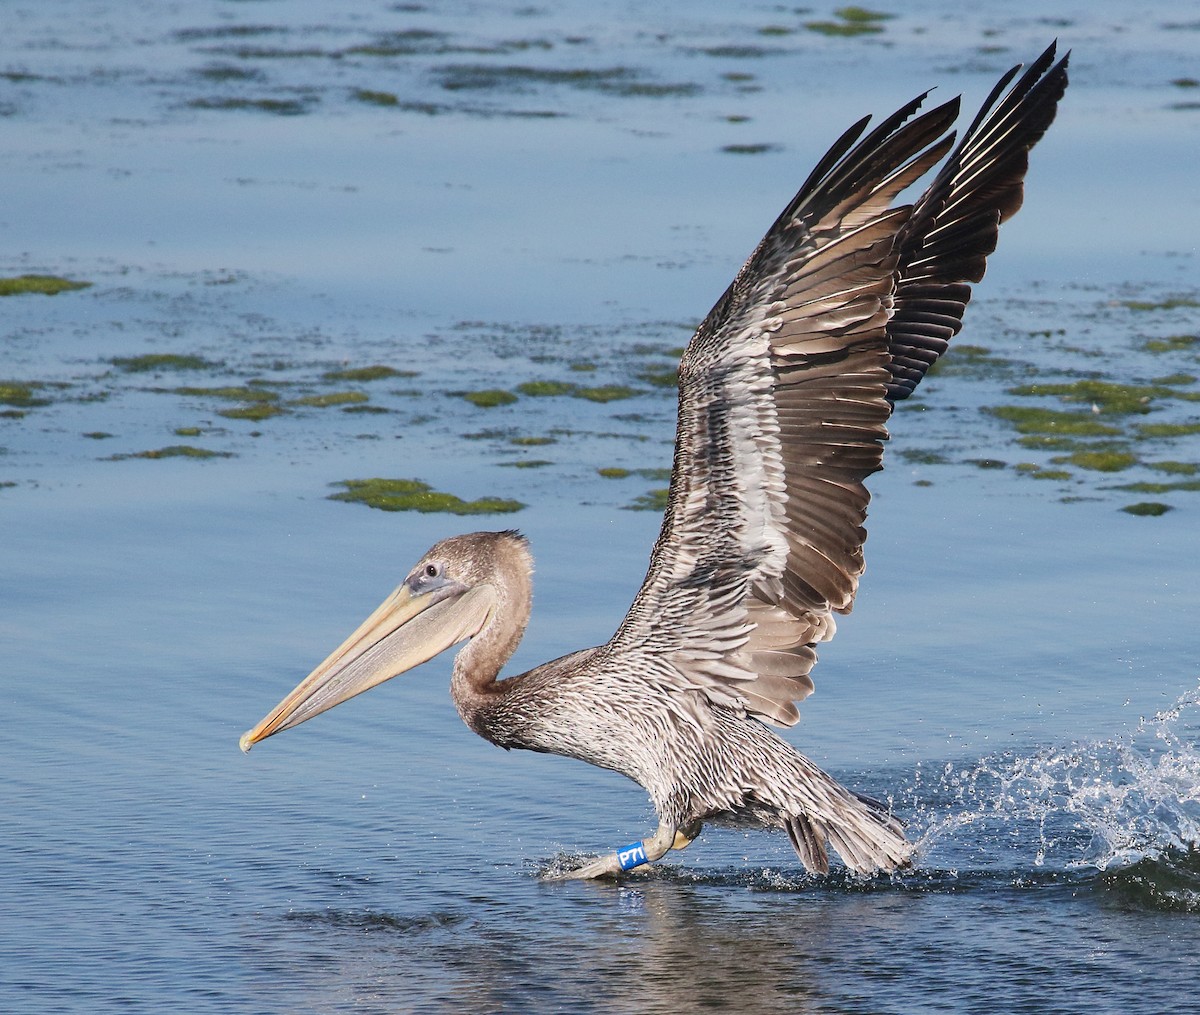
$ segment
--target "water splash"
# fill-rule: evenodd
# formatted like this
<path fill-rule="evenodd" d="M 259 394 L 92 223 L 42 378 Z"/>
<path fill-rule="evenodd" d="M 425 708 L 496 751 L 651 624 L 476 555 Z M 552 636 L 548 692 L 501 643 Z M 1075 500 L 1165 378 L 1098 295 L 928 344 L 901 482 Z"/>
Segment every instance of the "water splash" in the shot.
<path fill-rule="evenodd" d="M 663 862 L 628 875 L 630 884 L 735 887 L 764 892 L 870 893 L 896 891 L 943 893 L 1004 890 L 1102 890 L 1119 906 L 1200 913 L 1200 752 L 1194 743 L 1200 736 L 1200 685 L 1122 737 L 1043 749 L 1030 754 L 1004 752 L 973 761 L 920 767 L 894 802 L 918 848 L 916 867 L 889 875 L 861 876 L 836 865 L 826 878 L 810 874 L 792 857 L 781 867 L 743 864 L 713 868 Z M 533 865 L 530 874 L 543 878 L 561 875 L 590 857 L 565 853 Z"/>
<path fill-rule="evenodd" d="M 1121 888 L 1137 878 L 1148 887 L 1142 895 L 1153 904 L 1200 911 L 1200 752 L 1194 742 L 1200 726 L 1200 691 L 1200 686 L 1180 697 L 1172 707 L 1140 721 L 1131 733 L 1118 738 L 1044 749 L 1029 755 L 1009 751 L 964 764 L 948 763 L 932 775 L 919 769 L 900 808 L 915 816 L 909 827 L 919 833 L 920 866 L 947 869 L 1044 871 L 1109 874 L 1100 881 Z M 1156 884 L 1166 893 L 1154 901 Z"/>

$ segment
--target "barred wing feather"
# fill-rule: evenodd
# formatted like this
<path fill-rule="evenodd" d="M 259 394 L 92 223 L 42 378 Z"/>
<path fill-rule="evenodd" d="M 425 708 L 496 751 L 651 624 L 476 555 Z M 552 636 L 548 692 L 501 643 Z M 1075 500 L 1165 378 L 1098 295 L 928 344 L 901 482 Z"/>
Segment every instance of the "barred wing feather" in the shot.
<path fill-rule="evenodd" d="M 1066 58 L 1053 65 L 1053 45 L 1006 94 L 1018 67 L 1003 77 L 957 148 L 949 130 L 959 111 L 957 98 L 917 116 L 922 95 L 865 135 L 866 118 L 840 137 L 771 228 L 694 335 L 681 361 L 675 458 L 667 507 L 644 584 L 607 650 L 628 657 L 628 669 L 667 686 L 681 716 L 701 722 L 697 701 L 717 702 L 787 726 L 799 720 L 795 703 L 811 693 L 816 644 L 834 636 L 834 614 L 850 611 L 863 569 L 868 476 L 880 468 L 892 402 L 908 395 L 958 331 L 972 282 L 980 280 L 1000 223 L 1019 207 L 1029 150 L 1049 126 L 1066 84 Z M 928 189 L 914 204 L 890 207 L 899 194 L 952 152 Z"/>

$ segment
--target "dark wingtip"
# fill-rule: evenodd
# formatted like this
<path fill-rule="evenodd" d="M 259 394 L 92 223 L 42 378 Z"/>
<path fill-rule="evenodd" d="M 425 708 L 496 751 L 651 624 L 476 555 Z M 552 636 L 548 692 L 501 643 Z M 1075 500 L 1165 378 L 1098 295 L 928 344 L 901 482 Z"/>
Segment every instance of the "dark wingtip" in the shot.
<path fill-rule="evenodd" d="M 1069 51 L 1056 62 L 1057 39 L 1023 70 L 1018 63 L 1000 77 L 933 183 L 915 206 L 901 243 L 900 278 L 889 332 L 892 376 L 886 395 L 892 403 L 907 397 L 958 332 L 972 283 L 982 280 L 988 255 L 995 249 L 1000 224 L 1021 208 L 1029 153 L 1053 122 L 1068 84 Z"/>

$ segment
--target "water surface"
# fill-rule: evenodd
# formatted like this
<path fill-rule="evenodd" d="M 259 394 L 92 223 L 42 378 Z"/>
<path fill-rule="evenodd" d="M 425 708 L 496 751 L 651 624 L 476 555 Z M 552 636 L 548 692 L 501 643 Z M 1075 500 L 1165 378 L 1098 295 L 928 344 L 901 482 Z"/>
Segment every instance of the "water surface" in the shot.
<path fill-rule="evenodd" d="M 1200 685 L 1196 396 L 1200 357 L 1195 238 L 1200 22 L 1183 2 L 1135 15 L 1117 4 L 1014 4 L 995 15 L 927 1 L 848 38 L 805 27 L 838 16 L 769 6 L 586 4 L 80 3 L 16 4 L 0 48 L 3 277 L 44 272 L 92 282 L 84 291 L 0 298 L 3 380 L 26 390 L 0 406 L 0 628 L 5 766 L 0 1004 L 7 1011 L 792 1011 L 1165 1011 L 1190 1002 L 1197 970 Z M 808 878 L 783 837 L 710 831 L 670 863 L 617 884 L 545 884 L 538 874 L 646 834 L 656 821 L 640 788 L 565 759 L 499 752 L 464 729 L 448 701 L 444 659 L 242 757 L 236 740 L 375 605 L 433 540 L 474 526 L 520 525 L 539 558 L 534 622 L 512 665 L 523 667 L 609 637 L 640 581 L 659 517 L 627 508 L 666 483 L 674 409 L 667 374 L 688 334 L 829 142 L 864 111 L 883 113 L 930 86 L 977 104 L 1000 72 L 1056 37 L 1073 51 L 1071 88 L 1052 132 L 1034 154 L 1027 197 L 968 313 L 965 345 L 896 417 L 887 470 L 874 478 L 868 572 L 856 609 L 825 650 L 793 742 L 854 787 L 893 800 L 921 848 L 916 870 L 890 879 Z M 1015 388 L 1086 380 L 1155 389 L 1131 412 L 1099 404 L 1094 418 L 1118 432 L 1086 445 L 1133 456 L 1117 473 L 1054 460 L 1080 449 L 1043 446 L 987 407 L 1089 408 Z M 524 510 L 486 519 L 387 513 L 327 499 L 340 481 L 375 476 L 418 479 L 455 496 L 516 498 Z M 480 409 L 461 394 L 544 381 L 576 389 Z M 376 364 L 402 372 L 372 381 L 338 373 Z M 597 402 L 579 390 L 622 387 L 631 397 Z M 1170 509 L 1155 517 L 1122 510 L 1148 501 Z M 214 454 L 144 457 L 178 445 Z"/>

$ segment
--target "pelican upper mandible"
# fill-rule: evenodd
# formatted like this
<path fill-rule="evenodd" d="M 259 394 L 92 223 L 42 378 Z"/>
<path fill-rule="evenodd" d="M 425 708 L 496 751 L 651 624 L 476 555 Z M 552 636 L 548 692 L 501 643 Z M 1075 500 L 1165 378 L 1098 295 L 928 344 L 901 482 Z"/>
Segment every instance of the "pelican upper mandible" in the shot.
<path fill-rule="evenodd" d="M 811 692 L 816 645 L 834 636 L 834 614 L 850 611 L 863 569 L 868 476 L 880 468 L 892 404 L 908 396 L 959 330 L 972 283 L 981 281 L 1001 224 L 1021 206 L 1029 151 L 1049 127 L 1067 85 L 1066 63 L 1051 46 L 1019 77 L 1020 65 L 1002 76 L 957 145 L 950 129 L 959 112 L 957 98 L 918 115 L 922 95 L 866 133 L 869 117 L 857 122 L 833 145 L 764 237 L 690 340 L 680 363 L 677 434 L 668 505 L 643 584 L 622 624 L 606 644 L 576 652 L 519 675 L 499 678 L 530 616 L 532 559 L 525 539 L 513 530 L 450 537 L 430 548 L 386 602 L 240 741 L 244 750 L 464 642 L 453 662 L 450 695 L 469 728 L 497 745 L 569 756 L 624 774 L 647 789 L 661 823 L 654 834 L 564 875 L 587 878 L 616 874 L 687 846 L 705 823 L 784 829 L 807 869 L 827 873 L 829 844 L 854 872 L 892 871 L 912 861 L 901 822 L 882 804 L 842 786 L 769 728 L 798 722 L 796 704 Z M 927 189 L 912 204 L 891 205 L 899 194 L 945 159 Z"/>

